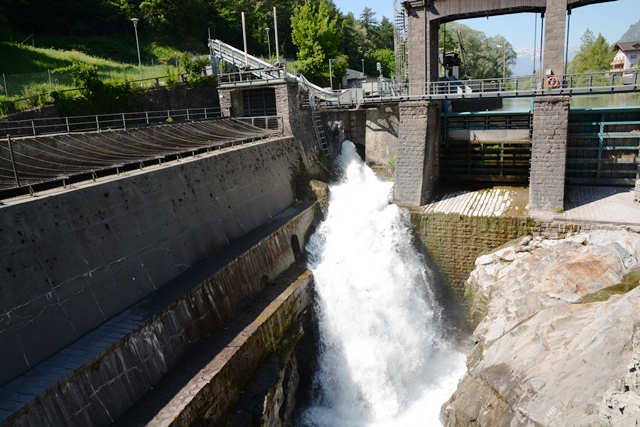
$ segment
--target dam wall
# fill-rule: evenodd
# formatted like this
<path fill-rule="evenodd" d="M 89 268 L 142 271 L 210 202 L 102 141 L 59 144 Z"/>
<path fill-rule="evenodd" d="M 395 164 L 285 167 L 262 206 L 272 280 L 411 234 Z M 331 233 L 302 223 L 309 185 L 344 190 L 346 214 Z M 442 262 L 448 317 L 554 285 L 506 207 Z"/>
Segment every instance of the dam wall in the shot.
<path fill-rule="evenodd" d="M 274 350 L 289 327 L 309 304 L 311 276 L 309 272 L 302 273 L 299 279 L 282 290 L 268 284 L 293 264 L 299 255 L 317 211 L 317 204 L 298 203 L 264 225 L 228 246 L 222 251 L 112 319 L 44 363 L 50 377 L 72 359 L 72 353 L 79 359 L 108 338 L 106 334 L 131 329 L 105 349 L 88 358 L 77 368 L 50 386 L 0 423 L 13 426 L 109 426 L 147 392 L 180 360 L 213 333 L 229 328 L 234 335 L 222 347 L 216 357 L 209 353 L 210 364 L 191 380 L 199 390 L 187 385 L 188 399 L 181 398 L 179 405 L 170 405 L 158 414 L 159 418 L 170 412 L 170 420 L 202 417 L 206 411 L 209 418 L 226 416 L 238 399 L 240 392 L 264 359 Z M 271 302 L 243 331 L 236 331 L 230 321 L 241 306 L 259 294 Z M 35 382 L 45 379 L 33 371 L 28 380 Z M 269 297 L 272 286 L 278 295 Z"/>
<path fill-rule="evenodd" d="M 184 160 L 151 167 L 114 177 L 27 197 L 6 201 L 0 207 L 0 282 L 3 286 L 0 302 L 0 385 L 8 382 L 185 272 L 231 242 L 279 214 L 294 201 L 293 177 L 302 173 L 295 138 L 287 137 L 232 147 Z"/>
<path fill-rule="evenodd" d="M 530 218 L 513 216 L 491 217 L 462 215 L 457 213 L 421 212 L 417 209 L 410 209 L 410 219 L 415 232 L 441 272 L 443 277 L 461 302 L 464 297 L 464 284 L 475 267 L 475 260 L 480 256 L 488 253 L 504 245 L 512 240 L 528 236 L 540 236 L 554 239 L 563 238 L 580 232 L 598 228 L 607 228 L 605 224 L 585 223 L 573 223 L 536 221 Z"/>

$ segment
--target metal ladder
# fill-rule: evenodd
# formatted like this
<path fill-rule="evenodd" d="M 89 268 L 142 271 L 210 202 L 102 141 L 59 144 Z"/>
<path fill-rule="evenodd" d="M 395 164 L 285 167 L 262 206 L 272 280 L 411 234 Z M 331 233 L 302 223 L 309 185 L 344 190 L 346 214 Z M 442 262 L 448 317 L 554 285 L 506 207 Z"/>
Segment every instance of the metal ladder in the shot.
<path fill-rule="evenodd" d="M 309 103 L 312 115 L 312 120 L 314 129 L 318 143 L 319 148 L 319 152 L 327 156 L 329 155 L 329 150 L 328 143 L 324 129 L 321 119 L 317 113 L 315 107 L 315 97 L 311 92 L 309 95 Z"/>

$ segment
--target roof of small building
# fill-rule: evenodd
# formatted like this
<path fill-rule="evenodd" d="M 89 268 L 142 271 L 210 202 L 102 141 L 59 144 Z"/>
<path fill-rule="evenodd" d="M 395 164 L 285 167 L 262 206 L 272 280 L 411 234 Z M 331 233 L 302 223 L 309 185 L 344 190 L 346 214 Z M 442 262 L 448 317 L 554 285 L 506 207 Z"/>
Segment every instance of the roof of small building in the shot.
<path fill-rule="evenodd" d="M 631 42 L 619 42 L 614 45 L 613 50 L 616 51 L 620 50 L 623 51 L 640 50 L 640 41 L 633 41 Z"/>

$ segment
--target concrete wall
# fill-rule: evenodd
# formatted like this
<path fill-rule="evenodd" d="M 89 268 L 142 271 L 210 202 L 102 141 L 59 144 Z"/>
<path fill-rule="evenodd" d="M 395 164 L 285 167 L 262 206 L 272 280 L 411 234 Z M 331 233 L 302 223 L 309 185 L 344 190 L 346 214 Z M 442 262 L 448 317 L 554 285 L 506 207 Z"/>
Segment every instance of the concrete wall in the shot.
<path fill-rule="evenodd" d="M 399 109 L 398 105 L 382 105 L 375 109 L 366 109 L 366 160 L 367 164 L 380 165 L 386 166 L 392 158 L 397 156 L 397 144 L 399 129 Z"/>
<path fill-rule="evenodd" d="M 570 97 L 562 96 L 547 96 L 545 97 L 537 97 L 534 101 L 532 142 L 531 170 L 529 188 L 529 211 L 550 211 L 564 209 L 564 196 L 567 148 Z"/>
<path fill-rule="evenodd" d="M 439 152 L 440 140 L 439 136 L 440 120 L 439 104 L 426 102 L 402 102 L 399 107 L 400 130 L 397 146 L 397 156 L 393 202 L 404 205 L 419 206 L 425 203 L 431 196 L 436 187 L 439 176 Z"/>
<path fill-rule="evenodd" d="M 122 310 L 159 288 L 217 250 L 278 214 L 293 202 L 292 178 L 302 172 L 297 146 L 292 137 L 227 149 L 186 161 L 146 169 L 144 173 L 131 173 L 95 184 L 12 201 L 0 206 L 0 281 L 3 287 L 0 299 L 0 385 L 20 374 Z"/>
<path fill-rule="evenodd" d="M 24 406 L 0 424 L 15 426 L 58 426 L 62 427 L 109 426 L 166 374 L 171 367 L 211 333 L 221 329 L 231 318 L 244 299 L 266 287 L 264 276 L 274 278 L 293 263 L 296 255 L 291 245 L 292 237 L 297 236 L 301 245 L 305 245 L 305 236 L 315 216 L 316 207 L 312 206 L 301 212 L 281 227 L 218 270 L 207 274 L 208 267 L 198 268 L 195 276 L 201 281 L 185 293 L 181 282 L 176 281 L 129 309 L 130 314 L 147 319 L 138 327 Z M 282 292 L 251 324 L 232 341 L 227 344 L 211 362 L 214 368 L 206 367 L 191 380 L 196 386 L 187 385 L 185 393 L 177 393 L 180 402 L 160 412 L 170 421 L 177 417 L 186 418 L 196 410 L 220 417 L 228 414 L 242 389 L 262 361 L 278 344 L 284 333 L 310 301 L 311 275 L 307 271 L 301 279 Z M 207 399 L 208 407 L 193 403 Z M 195 389 L 207 388 L 204 393 L 196 393 Z M 217 411 L 208 411 L 214 405 Z"/>
<path fill-rule="evenodd" d="M 514 239 L 530 235 L 551 238 L 561 238 L 600 226 L 592 224 L 577 224 L 557 222 L 537 222 L 529 218 L 521 217 L 474 217 L 457 214 L 429 213 L 425 214 L 416 209 L 410 209 L 410 217 L 413 228 L 438 267 L 443 276 L 462 302 L 464 297 L 464 284 L 475 267 L 475 260 L 479 256 L 490 252 Z"/>

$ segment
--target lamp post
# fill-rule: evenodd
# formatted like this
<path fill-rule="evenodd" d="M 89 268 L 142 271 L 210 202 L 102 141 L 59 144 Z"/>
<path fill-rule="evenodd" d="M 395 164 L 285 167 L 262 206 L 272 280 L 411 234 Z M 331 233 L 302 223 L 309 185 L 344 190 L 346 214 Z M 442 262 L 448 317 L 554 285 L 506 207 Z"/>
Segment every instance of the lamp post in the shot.
<path fill-rule="evenodd" d="M 269 33 L 270 29 L 271 28 L 267 27 L 265 29 L 267 33 L 268 43 L 269 60 L 271 60 L 271 56 L 270 39 L 270 35 Z"/>
<path fill-rule="evenodd" d="M 364 70 L 365 72 L 364 67 L 364 59 L 361 59 L 362 67 L 362 73 L 364 76 Z"/>
<path fill-rule="evenodd" d="M 138 56 L 140 79 L 141 86 L 143 86 L 143 75 L 142 70 L 140 53 L 138 37 L 137 30 L 137 24 L 139 20 L 138 18 L 132 18 L 131 21 L 133 22 L 135 35 L 136 39 L 137 52 Z"/>
<path fill-rule="evenodd" d="M 506 79 L 506 43 L 503 45 L 496 45 L 496 47 L 501 48 L 502 46 L 503 50 L 503 79 Z"/>
<path fill-rule="evenodd" d="M 333 58 L 329 59 L 330 77 L 330 82 L 331 90 L 333 90 L 332 77 L 332 65 L 331 65 L 333 61 L 337 60 L 337 58 Z"/>

